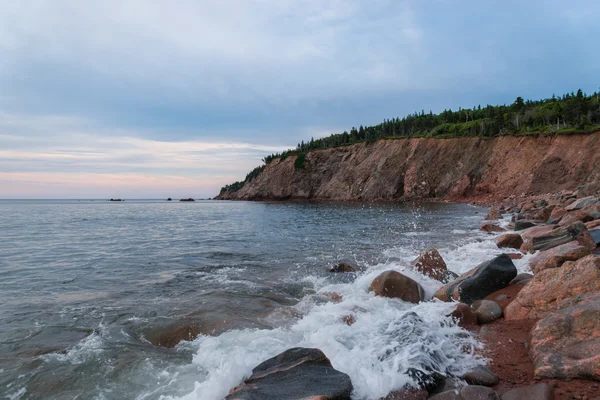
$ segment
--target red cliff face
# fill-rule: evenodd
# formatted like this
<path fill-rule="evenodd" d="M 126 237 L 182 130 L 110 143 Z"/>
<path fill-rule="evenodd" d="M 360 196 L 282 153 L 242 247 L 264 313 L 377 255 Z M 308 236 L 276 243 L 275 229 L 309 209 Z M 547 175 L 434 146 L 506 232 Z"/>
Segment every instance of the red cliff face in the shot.
<path fill-rule="evenodd" d="M 370 144 L 362 143 L 350 146 L 314 151 L 306 154 L 305 169 L 295 169 L 293 156 L 282 161 L 278 159 L 269 164 L 261 175 L 236 192 L 222 194 L 217 198 L 247 200 L 324 199 L 333 200 L 402 200 L 422 198 L 431 198 L 487 200 L 501 199 L 511 195 L 546 193 L 563 189 L 573 189 L 584 183 L 600 180 L 600 132 L 588 135 L 545 137 L 499 137 L 487 140 L 472 137 L 449 139 L 409 139 L 383 140 Z"/>

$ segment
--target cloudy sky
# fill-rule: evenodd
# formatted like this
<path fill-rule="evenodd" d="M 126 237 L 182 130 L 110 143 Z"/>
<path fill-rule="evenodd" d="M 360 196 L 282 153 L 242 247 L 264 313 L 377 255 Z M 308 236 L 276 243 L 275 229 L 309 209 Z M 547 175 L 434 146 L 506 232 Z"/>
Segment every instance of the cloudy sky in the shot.
<path fill-rule="evenodd" d="M 420 110 L 433 111 L 484 104 L 511 103 L 516 97 L 539 98 L 579 89 L 592 93 L 600 84 L 599 1 L 557 0 L 502 1 L 432 0 L 177 0 L 22 0 L 0 2 L 0 198 L 122 198 L 213 197 L 222 185 L 242 178 L 269 153 L 296 146 L 297 142 Z"/>

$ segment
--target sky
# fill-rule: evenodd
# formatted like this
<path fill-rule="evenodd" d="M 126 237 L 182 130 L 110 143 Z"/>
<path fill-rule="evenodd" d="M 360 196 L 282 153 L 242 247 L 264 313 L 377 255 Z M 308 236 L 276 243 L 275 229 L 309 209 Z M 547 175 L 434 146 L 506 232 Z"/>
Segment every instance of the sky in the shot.
<path fill-rule="evenodd" d="M 268 154 L 296 146 L 299 142 L 423 110 L 436 112 L 477 105 L 512 103 L 517 96 L 536 99 L 581 89 L 591 94 L 600 87 L 599 0 L 494 1 L 448 0 L 85 0 L 21 0 L 0 2 L 0 198 L 151 198 L 214 197 L 222 185 L 243 179 Z"/>

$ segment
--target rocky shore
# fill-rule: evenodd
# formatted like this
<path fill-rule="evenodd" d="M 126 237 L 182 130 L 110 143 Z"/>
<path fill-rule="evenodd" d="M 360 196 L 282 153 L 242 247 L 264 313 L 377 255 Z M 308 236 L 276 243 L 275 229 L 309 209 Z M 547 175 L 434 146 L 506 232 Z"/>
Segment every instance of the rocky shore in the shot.
<path fill-rule="evenodd" d="M 506 253 L 493 257 L 460 276 L 448 270 L 442 256 L 435 248 L 426 251 L 413 261 L 411 268 L 444 284 L 431 298 L 427 299 L 419 283 L 397 271 L 385 271 L 375 278 L 369 288 L 377 296 L 396 298 L 416 304 L 423 301 L 454 302 L 455 308 L 450 317 L 484 344 L 479 354 L 488 362 L 461 376 L 454 376 L 447 371 L 416 369 L 405 371 L 415 383 L 387 395 L 386 400 L 417 399 L 451 400 L 500 399 L 505 400 L 600 399 L 600 182 L 582 185 L 574 191 L 563 191 L 531 197 L 510 196 L 493 204 L 481 227 L 500 248 L 511 249 Z M 319 349 L 292 348 L 256 366 L 248 377 L 229 393 L 227 400 L 297 399 L 342 400 L 351 398 L 352 383 L 348 375 L 333 368 L 326 356 Z M 528 260 L 531 273 L 519 274 L 512 260 L 528 253 L 535 254 Z M 351 265 L 341 265 L 330 269 L 330 273 L 354 273 Z M 356 322 L 351 315 L 345 322 L 350 325 Z M 331 293 L 332 301 L 339 295 Z"/>

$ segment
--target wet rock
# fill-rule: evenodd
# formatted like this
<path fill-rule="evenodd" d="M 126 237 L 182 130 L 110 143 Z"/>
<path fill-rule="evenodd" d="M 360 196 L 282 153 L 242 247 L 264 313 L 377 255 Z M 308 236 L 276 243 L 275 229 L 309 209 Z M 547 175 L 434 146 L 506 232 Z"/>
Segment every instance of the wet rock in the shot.
<path fill-rule="evenodd" d="M 559 310 L 561 302 L 575 296 L 592 293 L 600 292 L 600 257 L 589 255 L 577 261 L 567 261 L 559 268 L 546 269 L 534 275 L 533 279 L 520 291 L 514 301 L 505 308 L 505 319 L 509 320 L 542 318 L 549 313 Z"/>
<path fill-rule="evenodd" d="M 369 288 L 369 291 L 373 291 L 377 296 L 381 296 L 393 298 L 397 298 L 414 303 L 418 303 L 424 299 L 424 291 L 420 284 L 408 277 L 396 271 L 391 270 L 384 272 L 374 279 Z"/>
<path fill-rule="evenodd" d="M 484 366 L 477 366 L 462 377 L 468 384 L 472 385 L 493 386 L 499 383 L 499 378 L 488 368 Z"/>
<path fill-rule="evenodd" d="M 455 280 L 443 286 L 433 296 L 443 301 L 450 301 L 455 300 L 463 302 L 469 305 L 475 301 L 481 299 L 494 292 L 507 286 L 510 281 L 517 275 L 517 270 L 509 256 L 505 254 L 501 254 L 493 259 L 485 262 L 472 269 Z"/>
<path fill-rule="evenodd" d="M 156 326 L 151 330 L 144 332 L 144 338 L 154 345 L 163 347 L 172 348 L 182 341 L 190 341 L 194 339 L 199 335 L 204 332 L 199 321 L 180 321 L 162 326 Z"/>
<path fill-rule="evenodd" d="M 554 400 L 554 389 L 551 385 L 544 383 L 532 385 L 512 389 L 506 392 L 501 396 L 501 400 Z"/>
<path fill-rule="evenodd" d="M 480 230 L 482 230 L 489 233 L 499 232 L 503 232 L 506 230 L 505 229 L 499 226 L 498 223 L 494 222 L 485 221 L 480 224 Z"/>
<path fill-rule="evenodd" d="M 534 376 L 542 378 L 557 378 L 562 379 L 571 378 L 600 380 L 600 299 L 598 295 L 592 295 L 589 301 L 582 301 L 578 304 L 547 315 L 536 324 L 531 333 L 531 352 L 534 364 Z"/>
<path fill-rule="evenodd" d="M 463 381 L 458 379 L 459 378 L 446 378 L 440 385 L 428 393 L 432 395 L 458 389 L 458 393 L 459 392 L 461 388 L 465 385 Z"/>
<path fill-rule="evenodd" d="M 477 318 L 478 324 L 484 324 L 492 322 L 502 317 L 503 313 L 501 308 L 496 302 L 488 300 L 476 300 L 471 306 Z"/>
<path fill-rule="evenodd" d="M 537 226 L 537 222 L 536 221 L 528 220 L 520 220 L 515 222 L 514 230 L 516 231 L 520 231 L 529 228 L 536 226 Z"/>
<path fill-rule="evenodd" d="M 426 400 L 429 395 L 428 391 L 423 389 L 410 388 L 407 388 L 396 391 L 389 394 L 381 400 Z"/>
<path fill-rule="evenodd" d="M 599 202 L 598 198 L 594 196 L 587 196 L 589 197 L 584 197 L 577 200 L 565 207 L 565 210 L 570 211 L 578 210 L 590 205 L 595 204 Z"/>
<path fill-rule="evenodd" d="M 335 273 L 356 272 L 356 269 L 352 266 L 346 263 L 339 263 L 333 267 L 328 270 L 328 272 Z"/>
<path fill-rule="evenodd" d="M 429 249 L 411 262 L 411 265 L 418 271 L 424 275 L 445 283 L 452 279 L 455 279 L 457 275 L 448 270 L 445 262 L 438 251 L 435 249 Z"/>
<path fill-rule="evenodd" d="M 407 368 L 406 374 L 417 384 L 419 388 L 422 388 L 428 391 L 431 391 L 442 384 L 445 378 L 445 376 L 440 373 L 436 371 L 425 371 L 415 368 Z"/>
<path fill-rule="evenodd" d="M 517 260 L 523 258 L 523 254 L 519 253 L 508 253 L 508 255 L 511 259 L 512 260 Z"/>
<path fill-rule="evenodd" d="M 560 226 L 566 226 L 578 221 L 585 222 L 593 221 L 594 217 L 587 212 L 581 210 L 579 211 L 571 212 L 567 214 L 562 218 L 558 224 Z"/>
<path fill-rule="evenodd" d="M 475 385 L 472 385 L 461 388 L 460 390 L 456 389 L 440 393 L 433 396 L 428 399 L 432 400 L 500 400 L 500 398 L 496 392 L 488 387 Z"/>
<path fill-rule="evenodd" d="M 525 273 L 520 273 L 509 283 L 510 285 L 517 284 L 525 284 L 529 282 L 529 281 L 533 279 L 533 274 Z"/>
<path fill-rule="evenodd" d="M 333 368 L 328 358 L 319 349 L 303 348 L 292 348 L 260 364 L 254 368 L 250 377 L 245 380 L 243 384 L 233 389 L 227 396 L 225 400 L 264 400 L 289 398 L 292 392 L 295 398 L 312 398 L 325 400 L 330 399 L 349 400 L 352 389 L 352 384 L 349 376 Z"/>
<path fill-rule="evenodd" d="M 181 199 L 178 201 L 183 202 L 192 202 L 196 201 L 192 198 L 183 198 L 185 199 Z"/>
<path fill-rule="evenodd" d="M 525 240 L 524 239 L 527 250 L 531 253 L 540 250 L 547 250 L 565 243 L 575 240 L 580 244 L 587 247 L 593 246 L 592 250 L 595 246 L 584 223 L 579 221 L 567 226 L 559 227 L 546 234 L 537 235 Z"/>
<path fill-rule="evenodd" d="M 565 215 L 569 212 L 562 207 L 555 207 L 552 211 L 547 221 L 548 224 L 557 224 L 563 217 Z"/>
<path fill-rule="evenodd" d="M 477 317 L 469 305 L 462 303 L 457 303 L 455 310 L 450 314 L 451 317 L 458 321 L 458 325 L 464 328 L 468 329 L 478 325 Z"/>
<path fill-rule="evenodd" d="M 485 220 L 498 220 L 503 218 L 503 217 L 499 210 L 494 208 L 490 208 L 489 212 L 485 218 Z"/>
<path fill-rule="evenodd" d="M 529 262 L 530 268 L 536 273 L 543 270 L 551 268 L 558 268 L 566 261 L 575 261 L 591 253 L 590 249 L 580 245 L 577 241 L 572 241 L 547 250 L 542 251 L 535 255 Z"/>
<path fill-rule="evenodd" d="M 522 244 L 523 244 L 523 240 L 520 234 L 516 233 L 507 233 L 502 235 L 495 239 L 495 242 L 499 248 L 512 248 L 519 249 Z"/>

